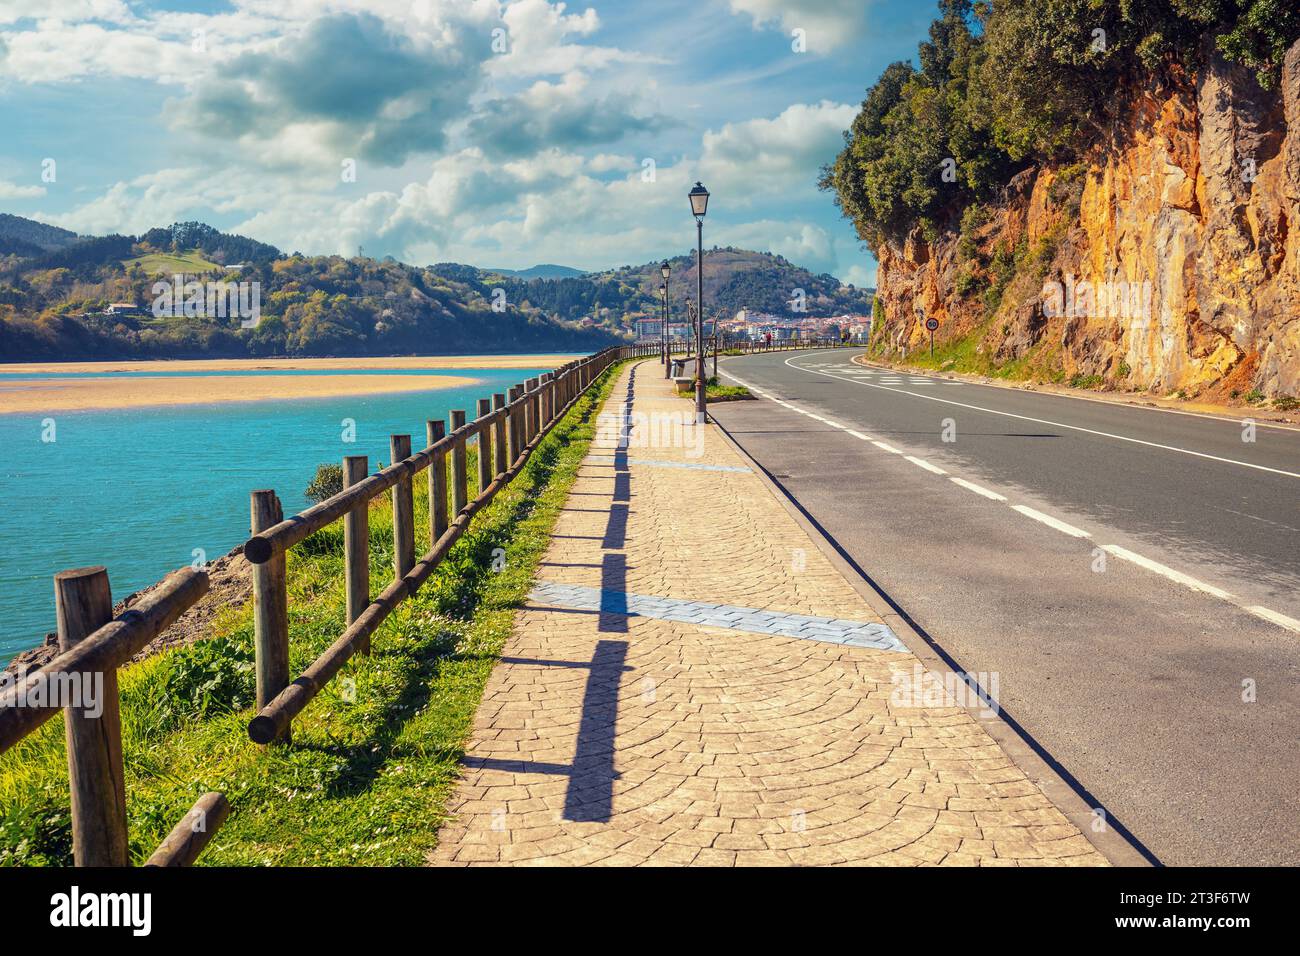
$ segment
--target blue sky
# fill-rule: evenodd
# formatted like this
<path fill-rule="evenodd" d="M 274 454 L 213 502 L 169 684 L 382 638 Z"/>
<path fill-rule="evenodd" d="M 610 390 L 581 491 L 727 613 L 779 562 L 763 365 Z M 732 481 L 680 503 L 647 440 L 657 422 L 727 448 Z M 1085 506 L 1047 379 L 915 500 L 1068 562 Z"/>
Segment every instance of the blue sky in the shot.
<path fill-rule="evenodd" d="M 512 269 L 549 261 L 592 270 L 686 253 L 695 238 L 685 193 L 697 178 L 712 191 L 705 242 L 771 251 L 862 286 L 874 282 L 874 262 L 815 182 L 820 166 L 833 157 L 865 91 L 890 61 L 912 58 L 936 10 L 931 4 L 893 0 L 601 0 L 565 4 L 535 0 L 56 0 L 0 0 L 0 209 L 87 233 L 136 232 L 192 218 L 304 253 L 389 255 L 417 264 L 447 260 Z"/>

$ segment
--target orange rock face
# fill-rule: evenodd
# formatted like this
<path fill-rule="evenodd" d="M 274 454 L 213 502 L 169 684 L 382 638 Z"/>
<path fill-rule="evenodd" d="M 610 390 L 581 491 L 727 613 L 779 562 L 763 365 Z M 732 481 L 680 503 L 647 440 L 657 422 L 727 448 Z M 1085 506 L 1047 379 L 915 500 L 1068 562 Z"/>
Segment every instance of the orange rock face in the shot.
<path fill-rule="evenodd" d="M 1278 89 L 1263 91 L 1249 72 L 1210 55 L 1200 73 L 1132 94 L 1126 120 L 1080 169 L 1034 168 L 1018 175 L 964 245 L 952 231 L 929 243 L 916 230 L 904 243 L 878 248 L 877 294 L 885 311 L 884 327 L 876 332 L 878 347 L 893 355 L 925 343 L 924 317 L 940 318 L 942 340 L 978 338 L 976 349 L 993 367 L 1023 358 L 1054 374 L 1099 376 L 1120 386 L 1227 396 L 1225 390 L 1257 389 L 1268 396 L 1300 395 L 1300 48 L 1299 42 L 1288 51 Z M 1014 275 L 997 296 L 997 251 L 1007 263 L 1014 257 Z"/>

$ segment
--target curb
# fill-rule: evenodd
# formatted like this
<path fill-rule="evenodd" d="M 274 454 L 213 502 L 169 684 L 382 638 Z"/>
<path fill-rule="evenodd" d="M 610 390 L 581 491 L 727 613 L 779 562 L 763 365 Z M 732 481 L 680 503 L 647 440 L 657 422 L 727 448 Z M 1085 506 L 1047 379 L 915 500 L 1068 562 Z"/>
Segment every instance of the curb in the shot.
<path fill-rule="evenodd" d="M 1026 776 L 1114 867 L 1142 867 L 1163 865 L 1124 826 L 1105 814 L 1107 824 L 1100 833 L 1093 831 L 1094 807 L 1105 810 L 1099 801 L 1090 800 L 1081 784 L 1071 782 L 1043 748 L 1035 743 L 999 708 L 994 720 L 982 715 L 983 705 L 961 705 Z M 844 551 L 839 547 L 794 497 L 761 463 L 754 459 L 719 421 L 709 417 L 725 440 L 752 468 L 773 495 L 838 571 L 933 675 L 965 671 L 935 639 L 915 627 L 905 610 L 896 605 Z"/>

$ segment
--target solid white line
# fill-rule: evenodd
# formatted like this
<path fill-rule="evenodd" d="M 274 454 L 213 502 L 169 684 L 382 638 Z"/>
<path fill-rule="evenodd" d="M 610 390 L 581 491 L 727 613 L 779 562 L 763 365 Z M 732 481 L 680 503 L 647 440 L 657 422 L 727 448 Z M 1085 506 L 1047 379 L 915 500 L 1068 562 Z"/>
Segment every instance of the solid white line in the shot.
<path fill-rule="evenodd" d="M 1232 595 L 1226 591 L 1198 580 L 1164 565 L 1115 545 L 1103 545 L 1102 550 L 1190 588 L 1228 601 L 1232 601 Z"/>
<path fill-rule="evenodd" d="M 1051 391 L 1042 391 L 1037 394 L 1060 398 L 1140 411 L 1159 412 L 1218 421 L 1241 426 L 1242 419 L 1156 405 L 1136 404 L 1081 394 L 1066 393 Z M 969 381 L 956 379 L 942 379 L 948 384 L 969 384 L 989 388 L 1011 389 L 1016 387 L 1011 385 L 1000 385 L 990 382 Z M 1300 427 L 1279 422 L 1265 421 L 1256 421 L 1257 427 L 1264 427 L 1293 432 L 1300 431 Z M 881 367 L 855 363 L 858 367 L 883 371 Z"/>
<path fill-rule="evenodd" d="M 1188 588 L 1228 602 L 1263 620 L 1300 635 L 1300 621 L 1260 605 L 1247 605 L 1239 603 L 1231 593 L 1116 545 L 1101 545 L 1102 550 Z M 1074 537 L 1084 538 L 1091 537 L 1089 533 L 1036 510 L 1023 505 L 1012 505 L 1013 510 Z M 1004 496 L 962 478 L 949 475 L 949 481 L 991 500 L 1003 502 L 1007 500 Z M 870 442 L 883 450 L 896 454 L 902 454 L 898 449 L 845 427 L 848 434 Z M 903 456 L 913 463 L 940 474 L 946 473 L 922 459 L 911 456 Z M 777 399 L 778 403 L 795 408 Z"/>
<path fill-rule="evenodd" d="M 923 459 L 912 456 L 904 456 L 907 460 L 920 467 L 935 474 L 946 475 L 947 472 Z"/>
<path fill-rule="evenodd" d="M 976 493 L 992 500 L 1004 502 L 1007 500 L 1004 496 L 961 478 L 957 477 L 950 477 L 951 481 L 966 489 Z"/>
<path fill-rule="evenodd" d="M 1048 515 L 1023 505 L 1012 505 L 1013 510 L 1073 537 L 1082 538 L 1090 537 L 1090 533 L 1068 524 Z"/>
<path fill-rule="evenodd" d="M 1261 606 L 1248 606 L 1244 609 L 1261 618 L 1293 632 L 1300 633 L 1300 621 Z"/>
<path fill-rule="evenodd" d="M 1090 434 L 1175 452 L 1300 479 L 1300 473 L 1286 471 L 1239 460 L 1230 459 L 1182 448 L 1049 420 L 1042 419 L 946 399 L 855 379 L 795 366 L 790 366 L 843 381 L 900 393 L 923 399 L 1030 422 L 1064 428 Z"/>

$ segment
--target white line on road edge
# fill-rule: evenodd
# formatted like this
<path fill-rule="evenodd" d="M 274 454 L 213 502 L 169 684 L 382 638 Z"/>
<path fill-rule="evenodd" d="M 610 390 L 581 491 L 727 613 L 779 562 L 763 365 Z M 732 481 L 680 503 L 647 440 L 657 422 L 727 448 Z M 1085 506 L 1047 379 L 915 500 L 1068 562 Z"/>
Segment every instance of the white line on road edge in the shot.
<path fill-rule="evenodd" d="M 1261 606 L 1247 606 L 1243 608 L 1256 616 L 1296 633 L 1300 634 L 1300 621 Z"/>
<path fill-rule="evenodd" d="M 1230 593 L 1214 586 L 1207 584 L 1178 571 L 1116 545 L 1103 545 L 1101 550 L 1128 561 L 1192 589 L 1206 593 L 1223 600 L 1235 603 Z"/>
<path fill-rule="evenodd" d="M 951 481 L 968 490 L 992 500 L 1002 502 L 1007 501 L 1006 497 L 969 481 L 958 477 L 950 477 Z"/>
<path fill-rule="evenodd" d="M 1244 605 L 1228 592 L 1116 545 L 1100 545 L 1104 551 L 1191 589 L 1225 601 L 1263 620 L 1296 633 L 1300 633 L 1300 621 L 1259 605 Z M 1011 505 L 1013 510 L 1076 538 L 1090 538 L 1091 534 L 1025 505 Z M 1002 502 L 1008 501 L 1004 496 L 959 477 L 949 475 L 949 481 L 991 500 Z M 852 436 L 869 442 L 885 451 L 895 454 L 903 454 L 899 449 L 842 426 L 837 426 Z M 904 455 L 909 461 L 940 474 L 946 473 L 922 459 Z M 769 396 L 773 401 L 793 411 L 813 417 L 818 417 L 774 396 Z M 728 378 L 747 387 L 745 383 L 728 374 Z"/>
<path fill-rule="evenodd" d="M 1300 479 L 1300 474 L 1243 461 L 1225 458 L 1187 449 L 1077 426 L 940 398 L 935 396 L 846 377 L 793 364 L 789 358 L 784 364 L 792 368 L 872 388 L 876 388 L 964 408 L 1045 425 L 1064 428 L 1081 432 L 1189 455 L 1201 458 Z"/>
<path fill-rule="evenodd" d="M 935 474 L 946 475 L 947 472 L 923 459 L 912 456 L 904 456 L 907 460 L 920 467 Z"/>
<path fill-rule="evenodd" d="M 1026 516 L 1073 537 L 1080 538 L 1091 537 L 1090 533 L 1066 523 L 1046 514 L 1024 505 L 1011 505 L 1012 509 Z"/>

